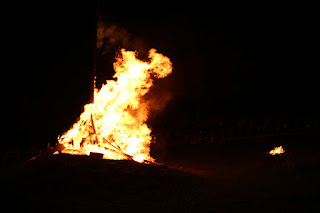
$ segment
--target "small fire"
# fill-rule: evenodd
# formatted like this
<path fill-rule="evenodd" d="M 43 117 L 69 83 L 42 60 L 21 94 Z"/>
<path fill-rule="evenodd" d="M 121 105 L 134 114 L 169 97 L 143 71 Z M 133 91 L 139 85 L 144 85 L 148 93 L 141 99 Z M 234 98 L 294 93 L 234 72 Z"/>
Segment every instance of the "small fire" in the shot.
<path fill-rule="evenodd" d="M 148 118 L 148 105 L 144 102 L 142 98 L 149 90 L 153 83 L 152 75 L 158 78 L 164 78 L 172 72 L 172 64 L 169 58 L 159 53 L 154 49 L 149 50 L 149 61 L 143 61 L 136 58 L 137 52 L 121 49 L 120 53 L 113 64 L 115 72 L 114 76 L 115 80 L 107 80 L 100 90 L 95 87 L 94 96 L 94 102 L 84 106 L 84 110 L 79 119 L 70 130 L 57 139 L 65 147 L 63 152 L 70 154 L 85 154 L 89 155 L 92 152 L 102 153 L 104 159 L 131 159 L 140 162 L 153 162 L 154 160 L 150 155 L 150 145 L 152 141 L 151 131 L 146 122 Z"/>
<path fill-rule="evenodd" d="M 272 155 L 281 154 L 285 152 L 282 146 L 278 146 L 280 147 L 273 147 L 275 148 L 268 153 Z"/>

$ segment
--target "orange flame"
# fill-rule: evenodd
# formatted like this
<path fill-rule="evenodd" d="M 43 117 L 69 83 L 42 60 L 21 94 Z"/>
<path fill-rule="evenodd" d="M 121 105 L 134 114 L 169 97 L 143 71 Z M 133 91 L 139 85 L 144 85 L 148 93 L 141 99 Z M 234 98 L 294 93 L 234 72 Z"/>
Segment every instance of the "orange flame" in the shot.
<path fill-rule="evenodd" d="M 132 159 L 139 162 L 155 161 L 150 155 L 151 131 L 146 123 L 148 116 L 148 105 L 142 101 L 142 97 L 148 92 L 153 83 L 152 75 L 158 78 L 164 78 L 172 72 L 172 64 L 169 58 L 159 53 L 154 49 L 149 50 L 149 61 L 145 62 L 136 58 L 137 52 L 121 49 L 120 53 L 116 58 L 114 65 L 115 73 L 113 77 L 117 80 L 107 80 L 100 90 L 95 89 L 94 102 L 84 106 L 84 112 L 80 115 L 80 119 L 73 125 L 73 127 L 58 139 L 60 144 L 63 144 L 65 148 L 63 152 L 71 154 L 88 154 L 92 152 L 104 153 L 103 158 L 110 159 Z"/>
<path fill-rule="evenodd" d="M 280 147 L 273 147 L 275 148 L 268 153 L 272 155 L 281 154 L 285 152 L 283 148 L 281 147 L 283 146 L 278 146 Z"/>

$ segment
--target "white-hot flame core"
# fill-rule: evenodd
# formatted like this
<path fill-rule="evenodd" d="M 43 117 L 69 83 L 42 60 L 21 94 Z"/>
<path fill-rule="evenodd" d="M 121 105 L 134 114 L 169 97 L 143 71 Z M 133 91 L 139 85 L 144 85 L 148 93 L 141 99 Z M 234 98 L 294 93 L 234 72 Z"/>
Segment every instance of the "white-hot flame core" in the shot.
<path fill-rule="evenodd" d="M 151 131 L 146 122 L 148 118 L 148 105 L 142 101 L 142 97 L 148 92 L 153 83 L 152 76 L 159 78 L 164 78 L 172 72 L 172 64 L 169 58 L 159 53 L 154 49 L 149 50 L 149 61 L 143 61 L 136 58 L 136 52 L 121 49 L 120 53 L 116 58 L 114 65 L 115 74 L 114 75 L 115 80 L 107 80 L 100 90 L 95 89 L 94 102 L 84 106 L 84 112 L 80 115 L 80 119 L 75 123 L 71 129 L 59 138 L 59 143 L 63 144 L 65 148 L 64 152 L 71 154 L 88 154 L 92 152 L 104 153 L 103 158 L 112 159 L 125 159 L 129 157 L 139 162 L 148 161 L 155 161 L 150 155 Z"/>

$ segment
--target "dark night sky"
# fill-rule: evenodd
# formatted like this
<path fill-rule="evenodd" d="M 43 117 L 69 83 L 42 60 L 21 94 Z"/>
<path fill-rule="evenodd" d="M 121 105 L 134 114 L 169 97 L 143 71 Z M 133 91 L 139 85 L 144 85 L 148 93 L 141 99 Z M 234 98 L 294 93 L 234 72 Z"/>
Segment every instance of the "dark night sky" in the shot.
<path fill-rule="evenodd" d="M 227 5 L 215 4 L 183 5 L 176 7 L 169 5 L 151 5 L 138 9 L 133 6 L 114 5 L 101 1 L 101 12 L 105 21 L 119 26 L 127 30 L 132 36 L 143 40 L 147 48 L 154 47 L 172 60 L 174 69 L 172 75 L 159 84 L 173 94 L 173 99 L 166 110 L 168 116 L 178 110 L 180 114 L 187 116 L 191 113 L 198 111 L 207 113 L 212 116 L 233 114 L 238 115 L 252 114 L 256 115 L 319 116 L 318 92 L 320 88 L 317 76 L 318 66 L 316 62 L 315 29 L 315 15 L 311 9 L 313 5 Z M 95 4 L 81 3 L 73 4 L 53 1 L 38 5 L 19 5 L 14 14 L 14 19 L 6 24 L 9 47 L 7 53 L 10 57 L 11 67 L 8 78 L 4 82 L 10 81 L 10 88 L 5 88 L 9 93 L 8 100 L 10 109 L 8 127 L 15 136 L 14 141 L 28 141 L 23 143 L 28 143 L 54 140 L 56 135 L 68 129 L 81 112 L 84 104 L 88 102 L 92 59 L 92 33 L 95 10 Z M 104 68 L 110 72 L 114 55 L 109 54 L 109 66 Z M 19 135 L 11 126 L 15 126 L 18 122 Z"/>

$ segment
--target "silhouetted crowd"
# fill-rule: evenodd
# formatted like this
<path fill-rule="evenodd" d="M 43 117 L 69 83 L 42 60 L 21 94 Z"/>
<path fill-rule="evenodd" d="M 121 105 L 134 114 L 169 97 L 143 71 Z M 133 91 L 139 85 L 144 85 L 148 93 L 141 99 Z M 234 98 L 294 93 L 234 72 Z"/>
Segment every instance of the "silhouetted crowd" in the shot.
<path fill-rule="evenodd" d="M 267 136 L 302 134 L 315 133 L 320 133 L 320 129 L 319 120 L 313 119 L 248 119 L 235 119 L 231 120 L 221 119 L 215 119 L 205 125 L 205 128 L 199 128 L 200 124 L 194 124 L 195 128 L 191 128 L 182 130 L 173 129 L 171 130 L 165 129 L 161 130 L 161 134 L 160 138 L 161 142 L 165 144 L 165 146 L 174 146 L 184 144 L 218 143 L 225 143 L 232 140 L 250 138 L 255 138 Z"/>

